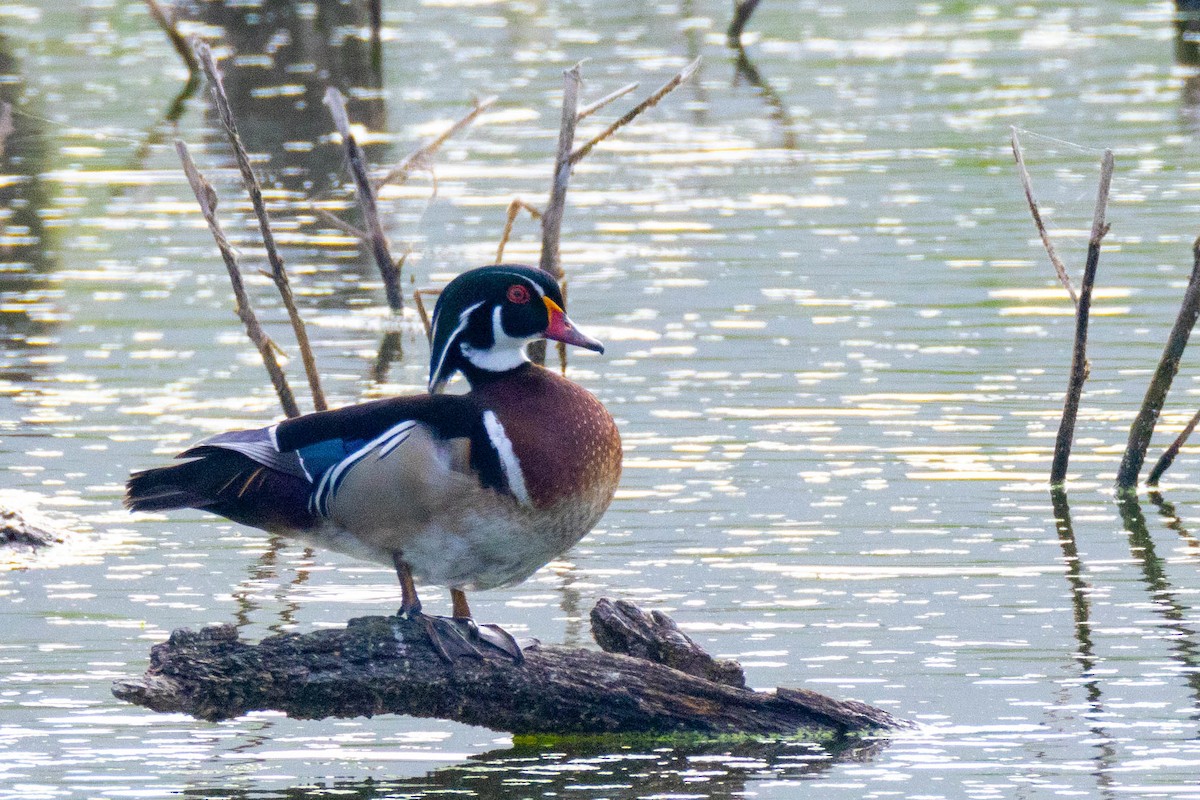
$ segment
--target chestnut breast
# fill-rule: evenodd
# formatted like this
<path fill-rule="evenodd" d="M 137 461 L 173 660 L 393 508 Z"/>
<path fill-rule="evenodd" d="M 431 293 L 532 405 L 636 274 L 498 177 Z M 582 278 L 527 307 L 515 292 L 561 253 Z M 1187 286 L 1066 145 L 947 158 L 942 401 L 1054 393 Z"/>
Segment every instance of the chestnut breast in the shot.
<path fill-rule="evenodd" d="M 484 409 L 492 409 L 503 426 L 520 466 L 528 493 L 535 506 L 544 507 L 571 500 L 598 505 L 601 512 L 611 501 L 620 477 L 622 456 L 621 440 L 614 421 L 602 404 L 582 387 L 547 369 L 530 364 L 473 388 L 472 394 Z"/>

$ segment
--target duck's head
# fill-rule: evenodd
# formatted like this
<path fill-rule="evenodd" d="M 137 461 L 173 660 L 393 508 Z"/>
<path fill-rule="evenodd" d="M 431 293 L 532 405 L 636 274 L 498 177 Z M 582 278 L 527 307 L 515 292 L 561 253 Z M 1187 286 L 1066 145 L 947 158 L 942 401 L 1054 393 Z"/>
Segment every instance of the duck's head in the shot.
<path fill-rule="evenodd" d="M 519 265 L 496 265 L 473 269 L 459 275 L 444 288 L 436 304 L 432 321 L 429 391 L 435 393 L 441 390 L 457 370 L 502 373 L 519 367 L 527 361 L 526 346 L 537 339 L 551 339 L 603 353 L 603 344 L 578 330 L 563 311 L 563 298 L 556 281 L 541 269 Z"/>

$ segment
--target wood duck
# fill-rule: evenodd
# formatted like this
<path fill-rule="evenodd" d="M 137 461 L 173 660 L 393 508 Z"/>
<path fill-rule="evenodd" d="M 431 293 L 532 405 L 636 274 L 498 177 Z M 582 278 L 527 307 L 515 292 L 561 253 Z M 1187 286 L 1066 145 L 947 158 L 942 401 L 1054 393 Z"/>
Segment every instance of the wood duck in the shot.
<path fill-rule="evenodd" d="M 473 624 L 464 591 L 517 584 L 573 546 L 595 525 L 613 499 L 621 471 L 621 441 L 613 419 L 600 402 L 580 386 L 527 360 L 527 344 L 543 337 L 603 353 L 603 344 L 579 331 L 562 311 L 563 298 L 555 281 L 539 268 L 498 264 L 467 271 L 445 286 L 433 313 L 428 394 L 384 399 L 289 419 L 264 428 L 227 432 L 207 439 L 179 454 L 184 463 L 132 473 L 124 502 L 133 511 L 203 508 L 231 520 L 395 567 L 402 588 L 401 616 L 421 618 L 438 652 L 448 660 L 500 651 L 519 663 L 522 654 L 514 639 L 496 626 Z M 423 616 L 413 579 L 450 587 L 453 618 Z M 440 393 L 457 371 L 471 384 L 467 394 Z"/>

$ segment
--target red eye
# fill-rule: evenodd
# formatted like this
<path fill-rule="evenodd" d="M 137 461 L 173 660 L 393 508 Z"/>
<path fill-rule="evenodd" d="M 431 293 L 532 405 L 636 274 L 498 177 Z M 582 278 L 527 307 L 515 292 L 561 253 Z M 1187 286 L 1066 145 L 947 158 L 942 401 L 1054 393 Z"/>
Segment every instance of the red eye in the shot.
<path fill-rule="evenodd" d="M 524 304 L 529 302 L 530 298 L 529 290 L 524 285 L 514 284 L 509 287 L 507 291 L 507 299 L 511 302 L 517 304 Z"/>

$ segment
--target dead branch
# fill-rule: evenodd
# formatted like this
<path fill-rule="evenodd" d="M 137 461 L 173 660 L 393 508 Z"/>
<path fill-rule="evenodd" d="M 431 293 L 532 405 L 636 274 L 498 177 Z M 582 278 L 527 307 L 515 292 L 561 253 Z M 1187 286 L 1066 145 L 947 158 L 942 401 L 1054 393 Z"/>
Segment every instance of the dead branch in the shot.
<path fill-rule="evenodd" d="M 205 219 L 226 265 L 235 298 L 235 311 L 243 323 L 248 337 L 258 350 L 285 414 L 289 417 L 300 416 L 300 411 L 286 378 L 275 356 L 276 347 L 263 330 L 254 312 L 244 286 L 236 256 L 221 228 L 215 212 L 218 201 L 215 191 L 196 167 L 183 140 L 176 140 L 176 148 L 183 165 L 184 170 Z"/>
<path fill-rule="evenodd" d="M 173 632 L 169 640 L 152 648 L 150 667 L 143 676 L 114 683 L 116 697 L 161 712 L 183 712 L 211 722 L 233 718 L 257 710 L 277 709 L 295 718 L 312 719 L 397 713 L 454 720 L 519 734 L 702 733 L 794 734 L 804 731 L 836 736 L 910 726 L 884 710 L 859 702 L 837 700 L 806 690 L 751 691 L 729 683 L 734 671 L 726 664 L 714 673 L 678 670 L 704 666 L 697 647 L 672 624 L 662 624 L 635 607 L 602 602 L 593 613 L 593 630 L 608 624 L 635 631 L 638 657 L 557 646 L 525 645 L 525 663 L 516 666 L 507 659 L 460 659 L 449 665 L 434 651 L 422 622 L 393 616 L 352 619 L 344 629 L 272 636 L 253 646 L 241 641 L 232 625 Z M 596 632 L 599 641 L 630 638 Z"/>
<path fill-rule="evenodd" d="M 577 116 L 577 121 L 582 121 L 593 114 L 602 109 L 616 100 L 630 93 L 638 88 L 640 84 L 637 82 L 633 82 L 580 109 Z"/>
<path fill-rule="evenodd" d="M 628 112 L 586 143 L 573 151 L 570 155 L 570 165 L 575 165 L 586 156 L 594 147 L 608 138 L 618 130 L 631 122 L 647 110 L 654 107 L 668 94 L 689 78 L 699 66 L 701 59 L 697 59 L 676 74 L 673 78 Z"/>
<path fill-rule="evenodd" d="M 305 324 L 300 316 L 281 255 L 279 254 L 266 209 L 261 187 L 240 137 L 221 77 L 210 47 L 198 39 L 194 43 L 195 53 L 207 77 L 221 124 L 231 145 L 257 220 L 270 268 L 269 275 L 281 297 L 296 339 L 316 411 L 328 409 Z"/>
<path fill-rule="evenodd" d="M 331 87 L 327 91 L 324 99 L 343 142 L 348 163 L 355 182 L 357 198 L 367 227 L 368 240 L 383 282 L 388 304 L 395 315 L 403 311 L 403 298 L 400 286 L 400 270 L 390 254 L 390 248 L 379 218 L 375 193 L 369 180 L 365 158 L 351 131 L 344 97 L 338 89 Z"/>
<path fill-rule="evenodd" d="M 1185 443 L 1200 422 L 1200 411 L 1197 411 L 1171 445 L 1165 450 L 1149 473 L 1146 483 L 1148 487 L 1157 487 L 1161 477 L 1172 464 Z"/>
<path fill-rule="evenodd" d="M 310 203 L 310 209 L 324 220 L 346 234 L 356 238 L 362 242 L 369 242 L 369 234 L 344 221 L 328 210 Z"/>
<path fill-rule="evenodd" d="M 1079 298 L 1073 286 L 1067 270 L 1057 253 L 1041 216 L 1039 207 L 1034 197 L 1031 179 L 1025 164 L 1016 128 L 1014 125 L 1011 129 L 1011 145 L 1029 208 L 1044 247 L 1060 282 L 1064 286 L 1077 310 L 1079 305 Z"/>
<path fill-rule="evenodd" d="M 1138 479 L 1153 432 L 1172 382 L 1179 369 L 1183 354 L 1200 311 L 1200 237 L 1193 243 L 1193 267 L 1176 320 L 1169 335 L 1158 365 L 1145 394 L 1141 408 L 1131 426 L 1129 436 L 1117 477 L 1116 486 L 1120 492 L 1130 492 L 1136 489 Z"/>
<path fill-rule="evenodd" d="M 559 250 L 562 222 L 571 169 L 571 156 L 578 117 L 578 101 L 581 85 L 581 64 L 577 64 L 570 69 L 563 72 L 564 82 L 561 121 L 550 198 L 542 217 L 542 247 L 539 266 L 557 280 L 563 277 Z"/>
<path fill-rule="evenodd" d="M 432 333 L 431 321 L 426 309 L 423 298 L 424 294 L 435 297 L 440 294 L 440 290 L 430 289 L 416 289 L 413 294 L 415 303 L 425 331 L 427 339 L 431 341 Z"/>
<path fill-rule="evenodd" d="M 390 183 L 405 183 L 413 171 L 431 170 L 432 160 L 434 156 L 445 142 L 469 126 L 499 98 L 493 96 L 480 100 L 476 100 L 470 111 L 431 141 L 409 154 L 383 176 L 373 181 L 372 186 L 376 193 L 383 186 Z"/>
<path fill-rule="evenodd" d="M 498 247 L 495 263 L 499 264 L 503 262 L 503 254 L 510 237 L 517 216 L 521 210 L 526 210 L 535 221 L 542 217 L 542 212 L 520 198 L 514 198 L 510 203 L 507 210 L 506 223 Z"/>
<path fill-rule="evenodd" d="M 1069 381 L 1051 468 L 1051 485 L 1057 486 L 1065 482 L 1082 389 L 1087 377 L 1088 367 L 1086 352 L 1091 296 L 1099 259 L 1101 243 L 1109 228 L 1105 218 L 1114 165 L 1113 152 L 1106 149 L 1102 157 L 1100 178 L 1086 262 L 1076 309 L 1075 322 L 1075 335 Z"/>

